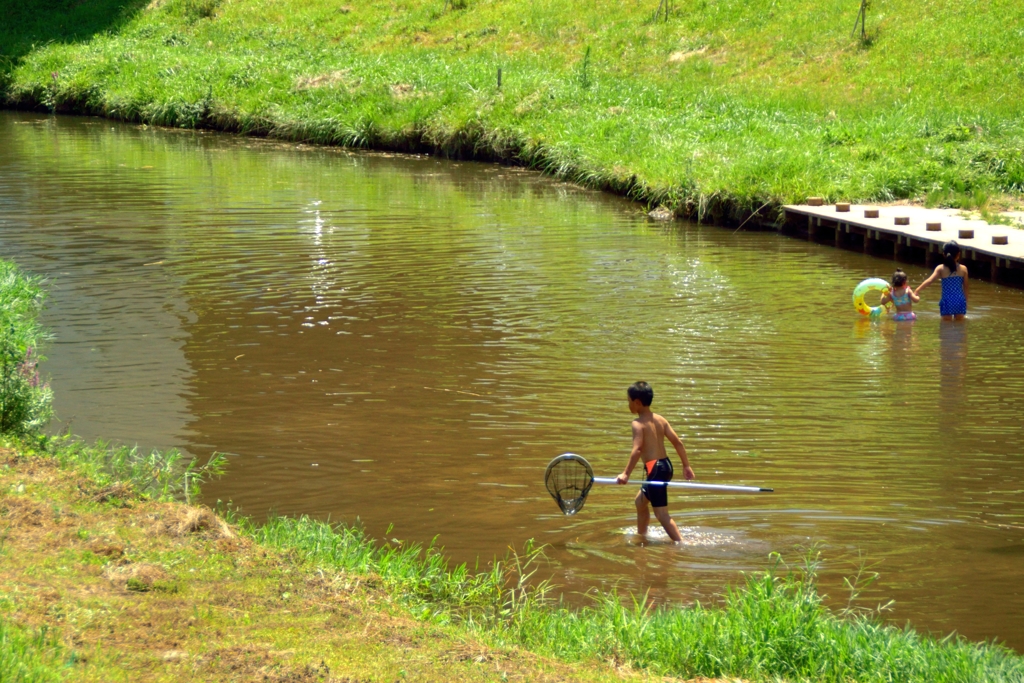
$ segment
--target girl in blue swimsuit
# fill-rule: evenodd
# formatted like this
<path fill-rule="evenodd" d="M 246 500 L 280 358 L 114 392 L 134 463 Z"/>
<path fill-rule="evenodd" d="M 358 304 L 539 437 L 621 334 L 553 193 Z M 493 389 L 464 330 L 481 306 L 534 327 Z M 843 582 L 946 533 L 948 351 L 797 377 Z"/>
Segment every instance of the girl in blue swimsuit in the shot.
<path fill-rule="evenodd" d="M 912 309 L 913 303 L 919 302 L 920 298 L 907 285 L 907 274 L 900 269 L 896 269 L 891 281 L 892 287 L 881 296 L 881 306 L 892 302 L 896 309 L 896 313 L 891 318 L 896 321 L 916 321 L 916 315 Z"/>
<path fill-rule="evenodd" d="M 932 275 L 919 285 L 914 292 L 916 296 L 936 279 L 941 279 L 942 293 L 939 304 L 940 312 L 943 320 L 961 320 L 965 317 L 969 292 L 968 283 L 968 269 L 960 263 L 960 249 L 955 241 L 950 241 L 943 246 L 943 263 L 936 267 Z"/>

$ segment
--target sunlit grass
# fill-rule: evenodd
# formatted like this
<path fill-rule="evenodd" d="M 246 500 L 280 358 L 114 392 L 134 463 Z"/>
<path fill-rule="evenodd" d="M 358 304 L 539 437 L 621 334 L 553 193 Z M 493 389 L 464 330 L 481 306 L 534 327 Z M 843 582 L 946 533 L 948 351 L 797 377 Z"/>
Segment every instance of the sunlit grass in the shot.
<path fill-rule="evenodd" d="M 976 9 L 954 2 L 872 2 L 868 16 L 869 45 L 850 34 L 859 3 L 797 1 L 792 3 L 700 2 L 675 11 L 667 22 L 651 21 L 655 3 L 605 1 L 572 6 L 550 0 L 472 0 L 456 11 L 438 1 L 409 0 L 392 5 L 286 0 L 167 0 L 128 19 L 112 16 L 113 31 L 32 49 L 19 58 L 6 91 L 10 103 L 176 126 L 204 126 L 320 143 L 434 152 L 452 156 L 507 160 L 700 217 L 723 218 L 769 203 L 803 200 L 807 195 L 875 201 L 986 193 L 997 202 L 1024 192 L 1024 36 L 1019 31 L 1024 9 L 1004 0 Z"/>

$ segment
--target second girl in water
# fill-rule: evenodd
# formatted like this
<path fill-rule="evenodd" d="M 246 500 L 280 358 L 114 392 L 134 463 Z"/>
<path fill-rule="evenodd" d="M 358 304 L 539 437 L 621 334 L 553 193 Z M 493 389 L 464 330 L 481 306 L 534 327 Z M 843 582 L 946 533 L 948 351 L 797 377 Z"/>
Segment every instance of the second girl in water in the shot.
<path fill-rule="evenodd" d="M 904 271 L 897 269 L 893 275 L 890 289 L 882 294 L 880 302 L 883 306 L 890 302 L 895 306 L 896 312 L 891 318 L 896 321 L 911 321 L 916 320 L 916 314 L 912 311 L 913 304 L 919 302 L 920 298 L 907 284 L 908 277 Z"/>

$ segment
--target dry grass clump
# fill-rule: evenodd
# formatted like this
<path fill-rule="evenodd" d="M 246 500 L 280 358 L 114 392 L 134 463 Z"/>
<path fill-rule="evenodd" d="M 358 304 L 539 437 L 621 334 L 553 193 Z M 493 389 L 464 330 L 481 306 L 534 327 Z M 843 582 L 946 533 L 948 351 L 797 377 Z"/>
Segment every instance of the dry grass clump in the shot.
<path fill-rule="evenodd" d="M 407 99 L 417 95 L 416 89 L 413 85 L 405 83 L 395 83 L 390 86 L 390 91 L 393 97 L 400 100 Z"/>
<path fill-rule="evenodd" d="M 97 492 L 91 499 L 95 502 L 108 502 L 113 500 L 124 501 L 128 501 L 138 496 L 131 482 L 117 481 Z"/>
<path fill-rule="evenodd" d="M 235 539 L 236 535 L 226 521 L 219 517 L 210 509 L 204 506 L 188 506 L 174 505 L 166 521 L 168 529 L 172 530 L 176 535 L 181 536 L 203 532 L 212 537 L 216 538 Z"/>
<path fill-rule="evenodd" d="M 670 54 L 668 61 L 670 63 L 678 63 L 683 62 L 693 57 L 704 54 L 708 51 L 708 46 L 704 46 L 697 49 L 676 51 Z"/>
<path fill-rule="evenodd" d="M 152 590 L 162 585 L 166 585 L 170 577 L 165 569 L 157 565 L 149 563 L 130 563 L 126 564 L 109 564 L 104 568 L 103 576 L 114 585 L 129 590 L 141 592 Z"/>
<path fill-rule="evenodd" d="M 351 69 L 334 70 L 328 73 L 297 77 L 294 88 L 298 91 L 340 86 L 347 88 L 354 87 L 359 84 L 359 80 L 351 77 Z"/>

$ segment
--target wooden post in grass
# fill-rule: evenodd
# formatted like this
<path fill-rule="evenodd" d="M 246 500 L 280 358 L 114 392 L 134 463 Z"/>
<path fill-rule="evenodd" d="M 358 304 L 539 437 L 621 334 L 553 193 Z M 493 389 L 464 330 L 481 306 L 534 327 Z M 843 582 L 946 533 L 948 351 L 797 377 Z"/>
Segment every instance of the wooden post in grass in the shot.
<path fill-rule="evenodd" d="M 851 32 L 851 36 L 855 33 L 859 23 L 861 30 L 861 41 L 865 43 L 867 39 L 866 32 L 866 12 L 868 4 L 868 0 L 861 0 L 859 12 L 852 31 Z"/>
<path fill-rule="evenodd" d="M 497 67 L 497 89 L 501 90 L 502 78 L 502 69 L 499 65 L 499 67 Z"/>
<path fill-rule="evenodd" d="M 660 0 L 658 8 L 657 8 L 654 16 L 655 22 L 662 13 L 664 13 L 664 21 L 667 22 L 669 16 L 670 6 L 670 0 Z"/>

